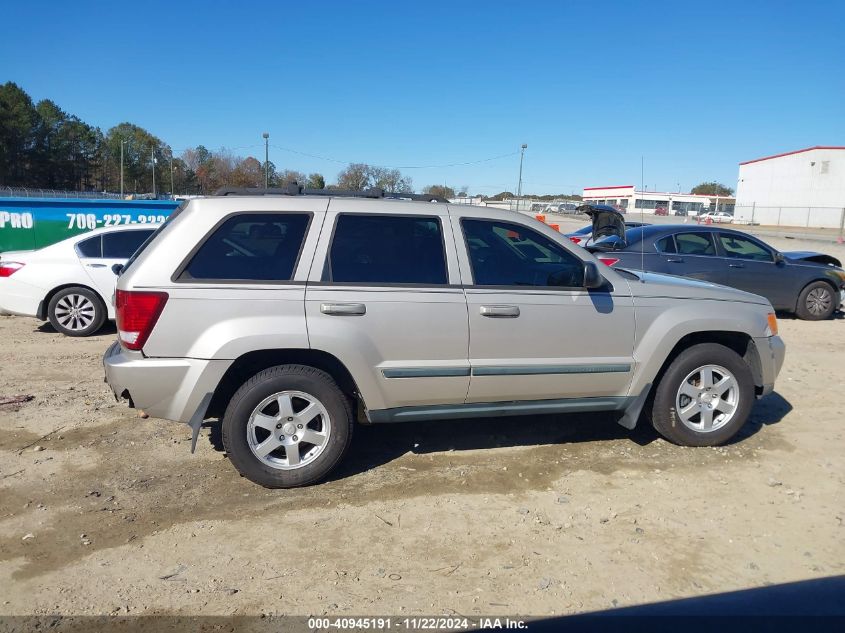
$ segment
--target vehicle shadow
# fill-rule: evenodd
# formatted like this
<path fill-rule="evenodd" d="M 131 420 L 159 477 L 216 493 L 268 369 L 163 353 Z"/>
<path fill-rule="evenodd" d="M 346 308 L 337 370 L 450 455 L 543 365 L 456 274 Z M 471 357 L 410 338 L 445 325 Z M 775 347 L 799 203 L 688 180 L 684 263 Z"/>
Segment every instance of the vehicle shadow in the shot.
<path fill-rule="evenodd" d="M 115 335 L 117 332 L 116 326 L 114 321 L 107 321 L 93 336 L 108 336 Z M 35 329 L 35 331 L 52 334 L 58 333 L 49 321 L 42 322 Z"/>
<path fill-rule="evenodd" d="M 615 415 L 604 413 L 521 416 L 486 419 L 454 420 L 393 424 L 357 425 L 348 453 L 328 479 L 339 480 L 387 464 L 407 453 L 419 454 L 526 446 L 578 444 L 600 441 L 628 439 L 640 446 L 647 446 L 660 437 L 646 419 L 642 419 L 632 432 L 617 424 Z M 749 420 L 729 444 L 741 442 L 758 433 L 766 426 L 777 424 L 793 407 L 779 394 L 773 393 L 757 402 Z M 220 422 L 214 420 L 203 423 L 210 431 L 209 441 L 215 450 L 223 452 Z"/>

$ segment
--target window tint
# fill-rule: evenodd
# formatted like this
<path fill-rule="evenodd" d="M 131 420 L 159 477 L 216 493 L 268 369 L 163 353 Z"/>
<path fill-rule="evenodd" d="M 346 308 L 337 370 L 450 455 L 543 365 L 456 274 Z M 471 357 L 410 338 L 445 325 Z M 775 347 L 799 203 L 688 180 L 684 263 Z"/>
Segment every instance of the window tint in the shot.
<path fill-rule="evenodd" d="M 110 258 L 128 259 L 148 237 L 152 234 L 153 230 L 129 230 L 102 234 L 102 243 L 103 257 Z"/>
<path fill-rule="evenodd" d="M 655 245 L 658 252 L 665 253 L 677 253 L 676 248 L 673 236 L 666 236 L 656 241 Z"/>
<path fill-rule="evenodd" d="M 727 257 L 753 260 L 771 262 L 773 261 L 773 257 L 769 250 L 749 239 L 733 234 L 722 233 L 720 236 L 720 241 Z"/>
<path fill-rule="evenodd" d="M 440 221 L 434 217 L 343 214 L 338 216 L 330 250 L 325 279 L 336 282 L 424 284 L 446 284 L 448 280 Z"/>
<path fill-rule="evenodd" d="M 181 275 L 180 279 L 197 279 L 271 281 L 286 281 L 292 278 L 310 218 L 308 214 L 241 213 L 229 218 L 203 243 Z"/>
<path fill-rule="evenodd" d="M 675 238 L 678 253 L 692 255 L 715 255 L 715 249 L 710 233 L 681 233 L 674 236 Z"/>
<path fill-rule="evenodd" d="M 76 250 L 80 257 L 93 258 L 98 258 L 102 256 L 101 241 L 101 236 L 100 235 L 78 242 L 76 246 Z"/>
<path fill-rule="evenodd" d="M 469 254 L 474 282 L 478 285 L 513 286 L 546 286 L 583 287 L 583 263 L 563 247 L 542 235 L 521 225 L 489 220 L 463 219 L 462 225 Z"/>

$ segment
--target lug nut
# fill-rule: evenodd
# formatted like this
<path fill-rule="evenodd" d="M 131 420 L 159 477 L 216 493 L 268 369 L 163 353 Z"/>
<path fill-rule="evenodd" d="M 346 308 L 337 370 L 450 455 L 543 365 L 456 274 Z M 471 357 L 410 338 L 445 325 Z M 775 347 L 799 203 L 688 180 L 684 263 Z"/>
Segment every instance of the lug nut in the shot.
<path fill-rule="evenodd" d="M 282 428 L 282 424 L 280 423 L 278 423 L 275 428 L 277 429 L 281 429 Z"/>
<path fill-rule="evenodd" d="M 280 435 L 279 438 L 280 440 L 284 440 L 285 438 L 285 436 L 284 435 Z"/>
<path fill-rule="evenodd" d="M 287 420 L 289 421 L 293 421 L 294 418 L 292 417 L 288 417 Z"/>
<path fill-rule="evenodd" d="M 298 429 L 302 429 L 303 427 L 303 425 L 302 424 L 298 424 L 297 427 Z"/>
<path fill-rule="evenodd" d="M 297 441 L 298 439 L 298 438 L 295 434 L 292 439 L 294 440 L 292 441 Z"/>

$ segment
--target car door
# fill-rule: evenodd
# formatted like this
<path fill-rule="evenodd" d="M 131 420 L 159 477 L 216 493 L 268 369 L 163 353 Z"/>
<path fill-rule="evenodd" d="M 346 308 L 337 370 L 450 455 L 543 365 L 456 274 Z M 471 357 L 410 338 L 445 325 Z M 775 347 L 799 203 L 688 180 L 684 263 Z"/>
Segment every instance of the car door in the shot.
<path fill-rule="evenodd" d="M 628 284 L 588 291 L 583 286 L 584 261 L 559 242 L 560 237 L 539 227 L 535 230 L 518 220 L 508 221 L 484 218 L 479 212 L 465 211 L 460 218 L 452 217 L 453 230 L 459 237 L 459 259 L 466 292 L 470 331 L 469 357 L 472 373 L 467 401 L 471 403 L 519 400 L 549 400 L 627 395 L 633 368 L 634 314 Z"/>
<path fill-rule="evenodd" d="M 666 242 L 661 242 L 661 246 L 664 250 L 661 254 L 662 270 L 669 274 L 678 275 L 715 283 L 724 283 L 726 278 L 723 261 L 719 258 L 712 231 L 692 230 L 677 233 L 672 236 L 673 247 Z"/>
<path fill-rule="evenodd" d="M 112 269 L 114 264 L 124 264 L 135 251 L 152 233 L 154 229 L 150 228 L 140 228 L 136 229 L 105 232 L 77 244 L 77 252 L 80 256 L 80 261 L 85 272 L 101 295 L 106 298 L 110 316 L 112 312 L 111 301 L 117 278 Z"/>
<path fill-rule="evenodd" d="M 330 351 L 350 370 L 374 420 L 382 410 L 465 402 L 470 372 L 467 356 L 469 340 L 466 303 L 457 268 L 454 240 L 446 205 L 428 205 L 426 214 L 409 214 L 408 203 L 379 201 L 379 205 L 360 199 L 332 199 L 306 290 L 306 316 L 311 347 Z"/>
<path fill-rule="evenodd" d="M 720 258 L 723 263 L 725 273 L 724 284 L 739 289 L 766 297 L 778 309 L 792 308 L 795 304 L 796 296 L 784 267 L 776 263 L 774 250 L 754 238 L 734 231 L 721 231 L 716 234 Z"/>

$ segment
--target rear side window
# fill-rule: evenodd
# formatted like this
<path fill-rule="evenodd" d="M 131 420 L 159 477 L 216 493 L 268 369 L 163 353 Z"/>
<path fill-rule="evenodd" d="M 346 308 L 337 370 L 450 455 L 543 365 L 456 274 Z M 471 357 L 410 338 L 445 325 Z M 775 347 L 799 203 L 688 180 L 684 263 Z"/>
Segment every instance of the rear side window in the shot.
<path fill-rule="evenodd" d="M 144 242 L 152 234 L 153 230 L 128 230 L 126 231 L 117 231 L 113 233 L 107 233 L 102 235 L 102 250 L 104 258 L 128 259 Z"/>
<path fill-rule="evenodd" d="M 675 253 L 677 252 L 673 236 L 667 236 L 658 240 L 655 244 L 657 251 L 663 253 Z"/>
<path fill-rule="evenodd" d="M 102 257 L 102 247 L 101 236 L 99 235 L 77 242 L 76 249 L 80 257 L 91 258 L 98 258 Z"/>
<path fill-rule="evenodd" d="M 444 245 L 440 222 L 437 217 L 351 214 L 342 214 L 338 216 L 324 276 L 325 281 L 356 283 L 380 283 L 442 285 L 448 282 Z"/>
<path fill-rule="evenodd" d="M 233 280 L 256 281 L 287 281 L 292 279 L 311 216 L 305 213 L 241 213 L 228 218 L 209 236 L 196 252 L 178 278 L 182 280 Z"/>
<path fill-rule="evenodd" d="M 707 255 L 711 256 L 716 254 L 715 248 L 710 233 L 681 233 L 674 236 L 677 246 L 677 251 L 680 254 L 695 255 Z"/>

